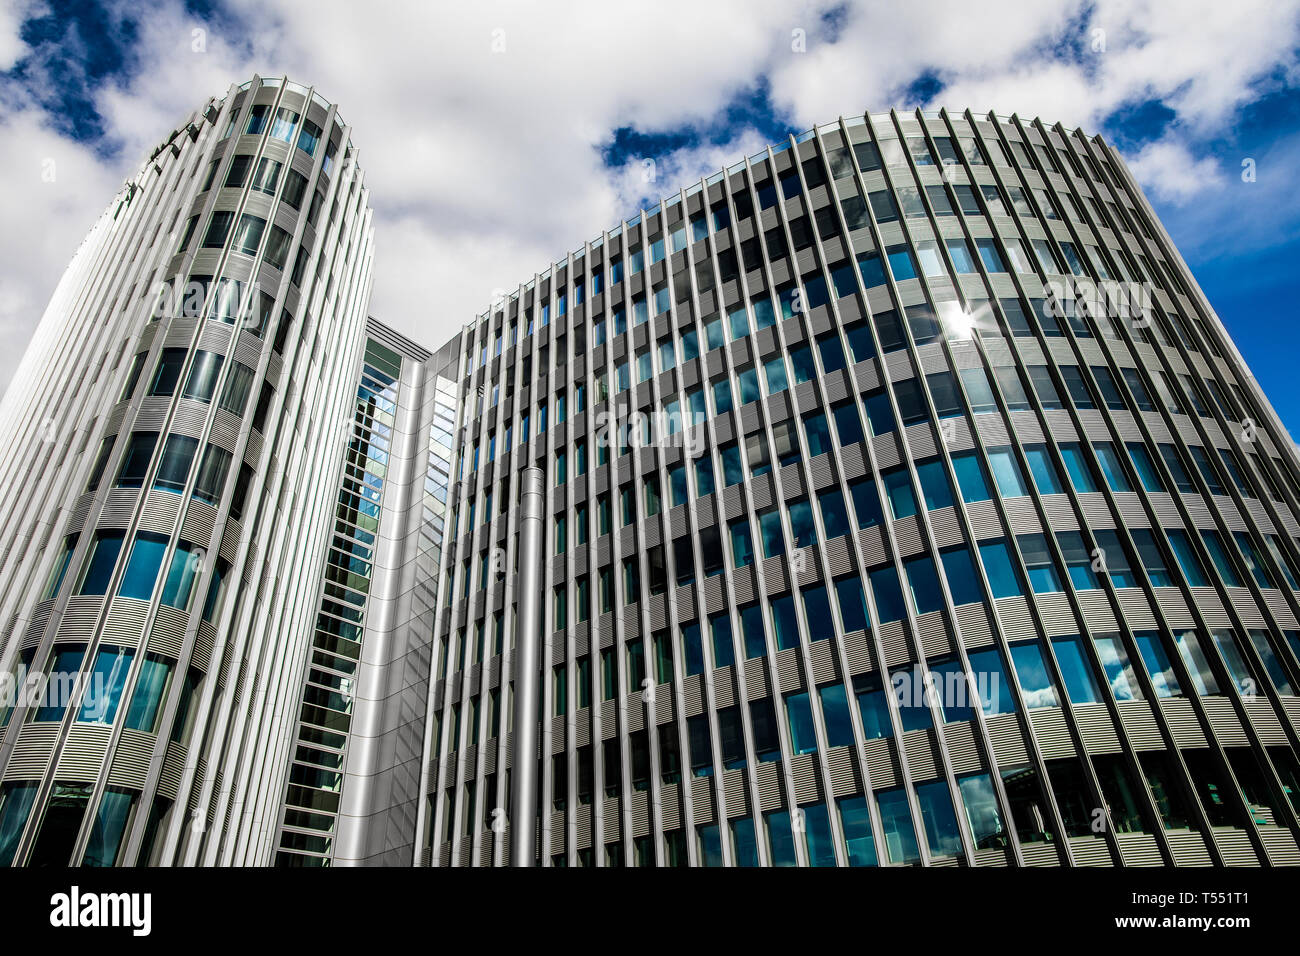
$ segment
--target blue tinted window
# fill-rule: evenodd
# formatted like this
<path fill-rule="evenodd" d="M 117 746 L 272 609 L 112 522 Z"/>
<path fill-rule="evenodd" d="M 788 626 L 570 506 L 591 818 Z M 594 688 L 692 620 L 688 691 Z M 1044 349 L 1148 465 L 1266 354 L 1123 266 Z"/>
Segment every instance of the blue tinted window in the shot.
<path fill-rule="evenodd" d="M 757 603 L 750 603 L 740 607 L 739 611 L 746 658 L 764 657 L 766 650 L 765 632 L 762 611 Z"/>
<path fill-rule="evenodd" d="M 916 466 L 926 510 L 931 510 L 951 506 L 952 500 L 950 485 L 941 461 L 935 459 Z"/>
<path fill-rule="evenodd" d="M 1113 443 L 1107 442 L 1094 443 L 1094 448 L 1104 476 L 1111 490 L 1115 492 L 1128 492 L 1132 490 L 1124 471 L 1123 464 Z"/>
<path fill-rule="evenodd" d="M 1076 636 L 1053 638 L 1052 645 L 1065 683 L 1067 694 L 1071 702 L 1075 704 L 1096 703 L 1100 701 L 1100 693 L 1092 670 L 1087 660 L 1087 656 L 1081 638 Z"/>
<path fill-rule="evenodd" d="M 722 461 L 724 474 L 724 487 L 729 487 L 740 483 L 744 479 L 739 446 L 733 443 L 723 447 L 719 450 Z"/>
<path fill-rule="evenodd" d="M 811 708 L 807 693 L 787 694 L 785 698 L 792 749 L 795 754 L 810 753 L 816 752 L 817 746 Z"/>
<path fill-rule="evenodd" d="M 784 867 L 797 866 L 797 857 L 790 822 L 789 811 L 781 810 L 764 813 L 772 862 L 773 866 Z"/>
<path fill-rule="evenodd" d="M 956 474 L 963 501 L 967 503 L 989 500 L 990 496 L 983 467 L 974 451 L 958 453 L 952 457 L 953 466 Z"/>
<path fill-rule="evenodd" d="M 825 804 L 817 803 L 802 807 L 806 845 L 810 867 L 835 867 L 837 863 L 829 816 Z"/>
<path fill-rule="evenodd" d="M 866 740 L 892 738 L 892 725 L 888 710 L 888 705 L 878 677 L 874 674 L 866 674 L 853 677 L 853 685 Z"/>
<path fill-rule="evenodd" d="M 714 667 L 722 667 L 734 664 L 734 653 L 730 618 L 728 614 L 724 612 L 719 614 L 710 615 L 709 619 L 710 633 L 714 655 Z"/>
<path fill-rule="evenodd" d="M 965 672 L 959 660 L 954 658 L 930 663 L 932 685 L 941 707 L 944 721 L 949 723 L 973 719 L 973 710 L 971 705 L 975 700 L 970 693 Z"/>
<path fill-rule="evenodd" d="M 1024 534 L 1016 536 L 1027 571 L 1031 588 L 1036 593 L 1055 593 L 1063 590 L 1062 584 L 1051 554 L 1044 534 Z"/>
<path fill-rule="evenodd" d="M 1204 571 L 1203 566 L 1190 539 L 1185 531 L 1181 529 L 1169 529 L 1168 538 L 1180 566 L 1190 586 L 1197 587 L 1207 587 L 1209 583 Z"/>
<path fill-rule="evenodd" d="M 1005 541 L 998 540 L 979 543 L 980 555 L 994 598 L 1023 595 L 1023 591 L 1018 574 L 1013 564 Z"/>
<path fill-rule="evenodd" d="M 810 346 L 805 345 L 790 351 L 790 359 L 795 382 L 800 383 L 813 380 L 817 373 Z M 779 390 L 771 387 L 771 379 L 769 374 L 769 392 Z M 781 361 L 779 357 L 770 361 L 768 365 Z M 781 370 L 781 377 L 784 382 L 784 366 Z M 827 371 L 832 371 L 828 366 Z"/>
<path fill-rule="evenodd" d="M 821 492 L 818 497 L 823 522 L 828 540 L 848 533 L 850 528 L 847 510 L 842 492 L 836 489 Z"/>
<path fill-rule="evenodd" d="M 1152 459 L 1145 445 L 1141 443 L 1127 443 L 1127 448 L 1131 460 L 1145 490 L 1152 493 L 1158 493 L 1166 490 Z"/>
<path fill-rule="evenodd" d="M 122 532 L 98 532 L 86 563 L 86 568 L 78 594 L 96 595 L 106 593 L 115 565 L 123 543 L 124 536 Z"/>
<path fill-rule="evenodd" d="M 1009 446 L 989 450 L 988 454 L 991 468 L 1000 493 L 1004 497 L 1014 497 L 1023 496 L 1028 493 L 1019 467 Z"/>
<path fill-rule="evenodd" d="M 1062 489 L 1056 469 L 1045 444 L 1025 445 L 1025 453 L 1034 482 L 1040 494 L 1044 495 L 1061 493 Z"/>
<path fill-rule="evenodd" d="M 890 246 L 887 253 L 890 268 L 895 280 L 899 282 L 916 277 L 917 273 L 914 259 L 908 247 L 904 245 Z"/>
<path fill-rule="evenodd" d="M 1060 444 L 1060 450 L 1074 490 L 1079 493 L 1090 493 L 1098 490 L 1094 479 L 1093 474 L 1081 445 L 1076 442 Z"/>
<path fill-rule="evenodd" d="M 843 628 L 846 633 L 866 629 L 868 625 L 865 598 L 860 578 L 855 575 L 835 581 L 835 587 Z"/>
<path fill-rule="evenodd" d="M 964 604 L 981 602 L 984 596 L 980 581 L 969 550 L 963 547 L 941 552 L 940 556 L 954 604 L 959 606 Z"/>
<path fill-rule="evenodd" d="M 919 615 L 942 608 L 942 595 L 933 560 L 926 554 L 905 561 L 905 569 L 915 609 Z"/>
<path fill-rule="evenodd" d="M 167 545 L 167 537 L 150 533 L 140 533 L 133 544 L 119 591 L 120 596 L 148 601 L 152 596 Z"/>
<path fill-rule="evenodd" d="M 1174 673 L 1172 665 L 1160 634 L 1156 632 L 1139 632 L 1134 635 L 1140 655 L 1151 679 L 1156 695 L 1160 697 L 1171 697 L 1182 696 L 1181 687 Z"/>
<path fill-rule="evenodd" d="M 832 451 L 828 424 L 823 413 L 818 412 L 804 417 L 803 423 L 810 456 L 815 456 Z"/>
<path fill-rule="evenodd" d="M 882 513 L 877 490 L 873 478 L 867 477 L 853 481 L 849 486 L 858 528 L 864 528 L 880 524 L 882 520 Z"/>
<path fill-rule="evenodd" d="M 739 400 L 742 405 L 758 401 L 761 395 L 758 383 L 757 371 L 753 366 L 740 370 L 737 374 L 737 380 L 739 392 Z"/>
<path fill-rule="evenodd" d="M 864 287 L 869 289 L 887 284 L 882 261 L 879 256 L 874 253 L 858 256 L 858 267 L 861 274 Z"/>
<path fill-rule="evenodd" d="M 906 470 L 900 468 L 884 474 L 883 478 L 892 513 L 894 519 L 900 519 L 916 514 L 916 502 L 909 477 Z"/>
<path fill-rule="evenodd" d="M 703 650 L 698 623 L 692 622 L 681 626 L 681 636 L 685 671 L 688 676 L 701 673 L 704 668 Z"/>
<path fill-rule="evenodd" d="M 711 461 L 707 458 L 701 458 L 696 461 L 695 473 L 696 477 L 696 495 L 701 497 L 710 494 L 715 490 L 713 466 Z"/>
<path fill-rule="evenodd" d="M 814 640 L 831 635 L 835 630 L 826 587 L 819 586 L 802 589 L 802 595 L 808 632 Z"/>
<path fill-rule="evenodd" d="M 1026 706 L 1030 708 L 1057 706 L 1058 702 L 1056 691 L 1047 670 L 1038 641 L 1011 645 L 1010 650 L 1013 665 L 1024 696 Z"/>
<path fill-rule="evenodd" d="M 777 356 L 765 362 L 764 369 L 768 394 L 773 394 L 785 390 L 788 386 L 787 374 L 783 357 Z"/>
<path fill-rule="evenodd" d="M 121 702 L 122 693 L 135 653 L 133 649 L 102 645 L 97 652 L 78 716 L 77 721 L 110 726 L 114 721 Z"/>
<path fill-rule="evenodd" d="M 994 647 L 968 653 L 975 692 L 981 703 L 982 711 L 986 717 L 1015 712 L 1015 700 L 1010 681 L 1007 675 L 1001 655 Z"/>
<path fill-rule="evenodd" d="M 845 328 L 845 333 L 855 363 L 864 361 L 875 356 L 875 350 L 868 324 L 864 322 L 858 322 Z"/>
<path fill-rule="evenodd" d="M 848 860 L 851 867 L 877 866 L 877 856 L 871 830 L 870 813 L 865 796 L 841 797 L 837 802 L 848 854 Z"/>
<path fill-rule="evenodd" d="M 902 788 L 882 791 L 877 794 L 877 802 L 884 834 L 884 839 L 890 862 L 897 864 L 910 864 L 919 862 L 920 856 L 907 798 Z"/>
<path fill-rule="evenodd" d="M 779 555 L 784 554 L 784 539 L 779 510 L 770 508 L 759 514 L 760 529 L 763 543 L 764 558 L 768 558 Z"/>
<path fill-rule="evenodd" d="M 854 403 L 849 402 L 833 407 L 832 412 L 835 419 L 837 432 L 841 446 L 847 446 L 862 441 L 863 436 L 860 420 Z"/>
<path fill-rule="evenodd" d="M 928 846 L 932 856 L 958 856 L 964 853 L 950 792 L 945 779 L 916 784 L 916 794 Z"/>
<path fill-rule="evenodd" d="M 902 619 L 906 614 L 896 569 L 891 564 L 869 572 L 870 583 L 878 617 L 881 622 L 885 622 Z"/>
<path fill-rule="evenodd" d="M 883 391 L 867 396 L 864 400 L 872 435 L 878 436 L 890 433 L 897 427 L 893 411 L 887 396 Z"/>
<path fill-rule="evenodd" d="M 792 648 L 798 646 L 799 640 L 797 620 L 793 595 L 788 594 L 771 600 L 772 619 L 778 650 Z"/>

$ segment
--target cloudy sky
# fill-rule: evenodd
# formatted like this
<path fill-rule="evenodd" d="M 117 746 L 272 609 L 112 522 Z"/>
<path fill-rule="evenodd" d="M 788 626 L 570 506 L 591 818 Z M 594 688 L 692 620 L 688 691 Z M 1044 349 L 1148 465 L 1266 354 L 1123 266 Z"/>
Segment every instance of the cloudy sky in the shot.
<path fill-rule="evenodd" d="M 1096 0 L 1092 2 L 841 2 L 666 0 L 521 3 L 357 0 L 0 0 L 0 389 L 6 385 L 56 282 L 89 226 L 154 145 L 187 112 L 256 72 L 315 84 L 351 124 L 376 211 L 376 272 L 371 313 L 428 345 L 439 344 L 505 289 L 634 212 L 645 193 L 666 194 L 778 138 L 840 116 L 895 107 L 994 110 L 1103 133 L 1122 150 L 1187 260 L 1293 434 L 1300 434 L 1297 309 L 1300 264 L 1300 0 Z M 653 159 L 654 184 L 642 179 Z"/>

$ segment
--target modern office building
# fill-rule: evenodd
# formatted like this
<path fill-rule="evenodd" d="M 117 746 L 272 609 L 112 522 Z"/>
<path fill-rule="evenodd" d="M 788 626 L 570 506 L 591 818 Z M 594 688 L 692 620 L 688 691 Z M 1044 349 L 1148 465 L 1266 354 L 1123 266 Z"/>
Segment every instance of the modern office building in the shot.
<path fill-rule="evenodd" d="M 302 683 L 320 604 L 319 576 L 336 507 L 342 443 L 352 424 L 371 279 L 371 213 L 348 127 L 333 105 L 307 87 L 257 78 L 204 105 L 168 135 L 95 224 L 59 285 L 0 409 L 3 479 L 11 489 L 0 522 L 0 658 L 9 694 L 0 713 L 0 863 L 34 865 L 266 863 L 273 855 Z M 15 678 L 38 689 L 44 692 L 13 694 Z"/>
<path fill-rule="evenodd" d="M 788 139 L 646 209 L 520 285 L 433 354 L 368 317 L 370 214 L 345 123 L 309 88 L 257 78 L 189 118 L 104 214 L 60 286 L 0 412 L 10 496 L 0 529 L 0 665 L 5 673 L 82 677 L 71 699 L 18 700 L 5 713 L 0 749 L 0 863 L 489 866 L 509 861 L 512 766 L 536 759 L 540 865 L 1292 865 L 1300 863 L 1300 462 L 1290 438 L 1116 152 L 1099 138 L 1021 118 L 924 112 L 854 116 Z M 539 752 L 514 754 L 513 691 L 521 588 L 542 596 L 540 703 Z M 545 472 L 544 561 L 519 567 L 521 473 L 532 465 Z M 176 278 L 203 293 L 156 308 L 155 284 Z M 250 306 L 228 310 L 221 294 L 230 284 Z"/>

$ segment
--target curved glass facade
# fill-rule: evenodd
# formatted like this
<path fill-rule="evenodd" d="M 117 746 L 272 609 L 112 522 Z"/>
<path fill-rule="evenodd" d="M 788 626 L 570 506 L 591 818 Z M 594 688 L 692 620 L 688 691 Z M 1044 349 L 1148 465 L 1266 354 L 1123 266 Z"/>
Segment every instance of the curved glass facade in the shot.
<path fill-rule="evenodd" d="M 345 385 L 356 373 L 370 280 L 370 213 L 346 127 L 331 105 L 296 83 L 260 78 L 207 103 L 169 135 L 94 226 L 54 296 L 0 411 L 5 456 L 0 468 L 16 492 L 5 504 L 2 579 L 4 734 L 0 742 L 0 862 L 17 865 L 224 864 L 266 861 L 278 805 L 264 778 L 282 766 L 292 731 L 284 702 L 298 694 L 280 675 L 301 672 L 312 617 L 295 585 L 324 545 L 332 501 L 315 474 L 337 465 L 330 441 L 341 435 L 351 409 Z"/>
<path fill-rule="evenodd" d="M 514 575 L 514 473 L 535 463 L 548 473 L 539 861 L 550 866 L 711 866 L 1296 864 L 1300 796 L 1297 458 L 1291 442 L 1117 154 L 1099 138 L 1015 117 L 894 113 L 837 121 L 755 155 L 627 221 L 527 282 L 464 331 L 462 365 L 467 425 L 457 445 L 455 536 L 435 645 L 422 862 L 433 865 L 500 865 L 507 859 Z"/>

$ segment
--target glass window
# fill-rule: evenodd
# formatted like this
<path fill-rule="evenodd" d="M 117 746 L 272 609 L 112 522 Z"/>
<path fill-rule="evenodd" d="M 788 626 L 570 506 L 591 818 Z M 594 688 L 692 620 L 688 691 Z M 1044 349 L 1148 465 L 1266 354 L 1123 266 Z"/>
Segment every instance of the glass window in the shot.
<path fill-rule="evenodd" d="M 148 601 L 152 596 L 168 541 L 166 536 L 141 531 L 137 536 L 132 546 L 119 590 L 119 594 L 124 597 Z"/>
<path fill-rule="evenodd" d="M 1182 690 L 1174 672 L 1173 667 L 1161 636 L 1158 632 L 1139 632 L 1134 635 L 1138 650 L 1152 682 L 1156 695 L 1160 697 L 1171 697 L 1182 696 Z"/>
<path fill-rule="evenodd" d="M 1244 586 L 1217 531 L 1209 530 L 1200 530 L 1202 540 L 1223 583 L 1229 587 L 1240 587 Z"/>
<path fill-rule="evenodd" d="M 927 511 L 952 506 L 951 488 L 942 463 L 938 458 L 917 465 L 917 472 L 925 504 Z"/>
<path fill-rule="evenodd" d="M 1210 585 L 1204 571 L 1204 567 L 1190 538 L 1184 529 L 1168 529 L 1167 534 L 1169 542 L 1181 569 L 1189 585 L 1193 587 L 1206 587 Z"/>
<path fill-rule="evenodd" d="M 956 474 L 963 501 L 967 503 L 989 500 L 990 495 L 983 467 L 975 451 L 960 452 L 952 456 L 953 467 Z"/>
<path fill-rule="evenodd" d="M 927 842 L 931 855 L 939 857 L 963 855 L 963 848 L 951 797 L 947 782 L 941 779 L 916 784 L 916 794 Z"/>
<path fill-rule="evenodd" d="M 286 107 L 279 107 L 277 111 L 270 133 L 271 137 L 287 142 L 292 142 L 295 131 L 300 118 L 298 113 Z"/>
<path fill-rule="evenodd" d="M 878 619 L 882 623 L 904 618 L 906 614 L 896 569 L 890 564 L 869 572 L 869 578 Z"/>
<path fill-rule="evenodd" d="M 1037 641 L 1027 643 L 1011 644 L 1010 649 L 1012 661 L 1027 707 L 1032 708 L 1058 706 L 1058 701 L 1055 688 L 1047 669 L 1040 646 Z"/>
<path fill-rule="evenodd" d="M 1094 449 L 1103 474 L 1111 490 L 1115 492 L 1131 492 L 1132 488 L 1124 469 L 1122 460 L 1113 442 L 1094 442 Z"/>
<path fill-rule="evenodd" d="M 817 745 L 810 703 L 806 692 L 785 695 L 785 701 L 792 749 L 795 754 L 813 753 L 817 751 Z"/>
<path fill-rule="evenodd" d="M 1005 540 L 998 540 L 979 543 L 980 556 L 994 597 L 999 598 L 1013 596 L 1023 596 L 1024 592 L 1018 572 L 1013 564 Z"/>
<path fill-rule="evenodd" d="M 773 625 L 777 641 L 777 649 L 781 650 L 797 647 L 799 643 L 798 627 L 793 596 L 788 594 L 771 600 L 771 610 Z"/>
<path fill-rule="evenodd" d="M 1079 493 L 1090 493 L 1098 490 L 1091 467 L 1088 462 L 1088 457 L 1084 452 L 1080 443 L 1076 442 L 1062 443 L 1059 447 L 1074 490 Z"/>
<path fill-rule="evenodd" d="M 1152 493 L 1164 492 L 1165 488 L 1152 459 L 1145 445 L 1140 442 L 1128 442 L 1126 446 L 1131 460 L 1145 490 Z"/>
<path fill-rule="evenodd" d="M 1081 638 L 1076 635 L 1052 638 L 1052 644 L 1065 684 L 1067 695 L 1073 704 L 1096 703 L 1100 701 L 1100 694 Z"/>
<path fill-rule="evenodd" d="M 101 645 L 97 652 L 82 698 L 80 710 L 77 718 L 79 722 L 108 726 L 114 722 L 121 702 L 122 693 L 135 653 L 133 649 Z"/>
<path fill-rule="evenodd" d="M 940 557 L 953 601 L 956 606 L 983 601 L 984 596 L 980 580 L 968 548 L 960 547 L 941 552 Z"/>
<path fill-rule="evenodd" d="M 1064 590 L 1051 554 L 1046 537 L 1042 534 L 1023 534 L 1016 537 L 1029 577 L 1030 585 L 1034 593 L 1054 593 Z"/>
<path fill-rule="evenodd" d="M 168 396 L 174 394 L 187 353 L 187 349 L 168 348 L 163 350 L 157 367 L 150 383 L 148 394 L 155 396 Z"/>
<path fill-rule="evenodd" d="M 892 738 L 892 725 L 888 709 L 888 704 L 878 676 L 874 674 L 864 674 L 853 677 L 853 687 L 863 725 L 865 740 Z"/>
<path fill-rule="evenodd" d="M 912 488 L 910 479 L 905 469 L 899 468 L 883 474 L 883 479 L 893 518 L 897 520 L 914 515 L 917 509 L 915 497 Z"/>
<path fill-rule="evenodd" d="M 876 866 L 878 861 L 871 829 L 870 811 L 865 796 L 840 797 L 837 802 L 848 855 L 849 866 L 854 867 Z"/>
<path fill-rule="evenodd" d="M 904 566 L 915 610 L 919 615 L 940 609 L 943 605 L 943 598 L 933 560 L 926 554 L 905 560 Z M 820 633 L 812 629 L 810 633 Z"/>
<path fill-rule="evenodd" d="M 880 524 L 883 518 L 877 490 L 874 479 L 865 476 L 850 483 L 849 487 L 858 528 L 864 528 Z"/>
<path fill-rule="evenodd" d="M 1116 635 L 1098 635 L 1094 637 L 1093 644 L 1097 652 L 1113 696 L 1118 701 L 1141 699 L 1142 695 L 1126 650 L 1120 636 Z"/>
<path fill-rule="evenodd" d="M 163 450 L 160 463 L 155 477 L 154 488 L 175 492 L 181 492 L 186 484 L 198 443 L 198 439 L 178 434 L 170 434 Z"/>
<path fill-rule="evenodd" d="M 1093 558 L 1081 533 L 1077 531 L 1058 531 L 1056 535 L 1057 542 L 1062 554 L 1069 577 L 1076 590 L 1090 590 L 1100 588 L 1100 583 L 1093 566 Z M 1123 572 L 1128 572 L 1127 563 L 1121 550 L 1117 558 L 1123 566 Z M 1103 550 L 1103 557 L 1107 558 L 1111 556 L 1109 552 Z M 1117 580 L 1114 586 L 1119 587 L 1126 586 Z"/>
<path fill-rule="evenodd" d="M 877 793 L 877 802 L 889 863 L 907 865 L 919 863 L 920 857 L 910 810 L 905 792 L 901 787 Z"/>
<path fill-rule="evenodd" d="M 842 626 L 845 633 L 851 633 L 858 630 L 865 630 L 868 626 L 865 597 L 861 581 L 857 575 L 835 580 L 835 590 L 840 613 Z"/>
<path fill-rule="evenodd" d="M 1055 465 L 1045 444 L 1030 444 L 1023 447 L 1038 492 L 1042 495 L 1057 494 L 1063 491 Z"/>
<path fill-rule="evenodd" d="M 182 397 L 206 403 L 211 400 L 224 360 L 224 356 L 209 351 L 197 351 L 182 393 Z"/>
<path fill-rule="evenodd" d="M 1000 493 L 1004 497 L 1018 497 L 1028 494 L 1020 469 L 1010 446 L 988 449 L 990 465 Z"/>

